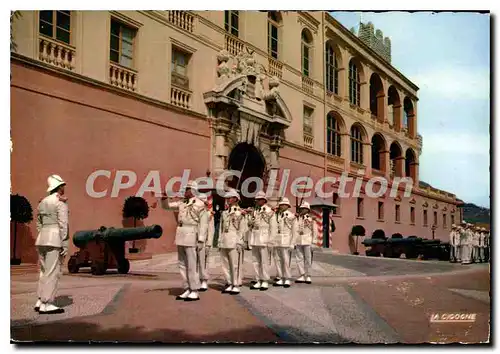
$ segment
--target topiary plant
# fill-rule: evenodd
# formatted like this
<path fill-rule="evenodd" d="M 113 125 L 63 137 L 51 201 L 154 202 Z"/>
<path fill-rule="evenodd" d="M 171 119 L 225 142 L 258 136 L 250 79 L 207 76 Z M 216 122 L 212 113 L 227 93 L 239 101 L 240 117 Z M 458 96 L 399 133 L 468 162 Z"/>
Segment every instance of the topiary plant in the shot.
<path fill-rule="evenodd" d="M 27 198 L 20 195 L 16 194 L 10 196 L 10 206 L 11 212 L 10 216 L 11 222 L 14 222 L 14 232 L 13 253 L 13 257 L 11 260 L 11 264 L 15 264 L 17 265 L 21 263 L 21 258 L 17 259 L 16 256 L 17 232 L 17 223 L 25 224 L 31 222 L 33 219 L 33 210 L 31 205 Z"/>
<path fill-rule="evenodd" d="M 366 234 L 364 227 L 360 225 L 356 225 L 352 227 L 351 234 L 353 236 L 365 236 L 365 232 Z"/>
<path fill-rule="evenodd" d="M 142 220 L 147 218 L 149 214 L 149 207 L 147 202 L 144 198 L 135 196 L 130 196 L 125 200 L 122 213 L 123 218 L 134 218 L 134 227 L 136 227 L 137 220 Z M 137 253 L 138 250 L 135 246 L 135 241 L 133 241 L 132 246 L 129 250 L 130 253 Z"/>
<path fill-rule="evenodd" d="M 386 238 L 385 233 L 382 229 L 378 229 L 374 231 L 372 235 L 372 239 L 384 239 Z"/>
<path fill-rule="evenodd" d="M 354 225 L 352 228 L 350 236 L 356 236 L 356 240 L 355 249 L 354 255 L 359 255 L 358 250 L 357 252 L 358 246 L 358 238 L 357 236 L 365 236 L 366 232 L 364 227 L 360 225 Z"/>

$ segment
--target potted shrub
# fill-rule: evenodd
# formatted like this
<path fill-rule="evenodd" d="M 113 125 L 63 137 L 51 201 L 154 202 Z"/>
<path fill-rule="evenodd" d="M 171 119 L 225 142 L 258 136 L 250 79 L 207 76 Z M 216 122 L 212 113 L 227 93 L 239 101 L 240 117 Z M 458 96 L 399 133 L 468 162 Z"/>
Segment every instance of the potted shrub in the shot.
<path fill-rule="evenodd" d="M 143 220 L 147 218 L 149 214 L 149 207 L 147 202 L 144 198 L 135 196 L 130 196 L 125 200 L 123 208 L 123 219 L 129 218 L 133 218 L 134 224 L 135 229 L 138 220 Z M 138 249 L 135 246 L 135 240 L 132 243 L 132 248 L 129 248 L 129 253 L 138 253 Z"/>
<path fill-rule="evenodd" d="M 364 227 L 360 225 L 354 225 L 352 228 L 351 232 L 351 236 L 356 237 L 355 250 L 354 255 L 359 255 L 358 248 L 358 237 L 361 236 L 365 236 L 366 233 Z"/>
<path fill-rule="evenodd" d="M 27 199 L 23 196 L 16 194 L 15 195 L 11 195 L 10 200 L 11 222 L 15 223 L 14 224 L 14 229 L 13 252 L 13 257 L 11 260 L 11 265 L 17 265 L 21 264 L 21 259 L 16 257 L 17 233 L 17 223 L 25 224 L 31 222 L 33 219 L 33 210 L 31 205 Z"/>

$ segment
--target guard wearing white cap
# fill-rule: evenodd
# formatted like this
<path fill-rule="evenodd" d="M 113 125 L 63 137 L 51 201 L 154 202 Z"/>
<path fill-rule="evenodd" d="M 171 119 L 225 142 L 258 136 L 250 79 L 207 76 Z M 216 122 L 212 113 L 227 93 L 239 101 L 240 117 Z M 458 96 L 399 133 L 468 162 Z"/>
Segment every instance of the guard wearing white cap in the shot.
<path fill-rule="evenodd" d="M 455 224 L 452 224 L 452 225 L 449 237 L 450 237 L 450 242 L 449 240 L 450 246 L 450 262 L 457 262 L 457 254 L 456 245 L 455 241 L 456 241 L 457 228 Z"/>
<path fill-rule="evenodd" d="M 223 293 L 237 294 L 241 292 L 239 288 L 242 276 L 242 259 L 245 246 L 244 241 L 245 226 L 244 217 L 241 209 L 238 204 L 240 198 L 237 190 L 230 190 L 225 196 L 228 202 L 228 209 L 223 211 L 221 216 L 218 246 L 221 252 L 222 264 L 223 271 L 226 282 Z"/>
<path fill-rule="evenodd" d="M 209 277 L 208 268 L 208 263 L 210 252 L 212 246 L 214 234 L 215 227 L 214 226 L 214 214 L 212 210 L 209 210 L 208 197 L 204 194 L 200 194 L 199 199 L 204 202 L 206 209 L 207 217 L 206 217 L 208 225 L 207 236 L 206 241 L 202 248 L 197 249 L 197 254 L 198 258 L 197 263 L 197 269 L 200 279 L 200 283 L 201 283 L 199 291 L 205 292 L 204 291 L 208 290 L 208 281 Z"/>
<path fill-rule="evenodd" d="M 52 175 L 47 178 L 48 186 L 47 192 L 50 194 L 42 200 L 38 206 L 37 225 L 38 236 L 35 243 L 39 255 L 40 275 L 38 286 L 38 299 L 35 306 L 35 310 L 42 314 L 63 313 L 64 309 L 57 307 L 53 303 L 59 279 L 62 273 L 61 266 L 64 258 L 67 254 L 68 250 L 68 225 L 69 211 L 67 203 L 67 199 L 64 195 L 64 187 L 66 184 L 60 176 L 56 175 Z"/>
<path fill-rule="evenodd" d="M 268 245 L 272 240 L 273 230 L 275 233 L 276 227 L 276 221 L 273 217 L 275 212 L 267 204 L 267 198 L 264 192 L 260 191 L 256 194 L 255 200 L 256 202 L 256 209 L 251 212 L 248 225 L 251 231 L 249 243 L 252 248 L 253 263 L 256 283 L 251 286 L 251 289 L 264 291 L 268 289 L 268 285 L 269 279 L 267 263 L 268 261 Z"/>
<path fill-rule="evenodd" d="M 478 263 L 480 262 L 479 255 L 479 245 L 480 231 L 480 227 L 475 226 L 474 228 L 473 226 L 473 261 L 474 263 Z"/>
<path fill-rule="evenodd" d="M 275 216 L 277 224 L 277 229 L 273 243 L 277 251 L 278 257 L 276 264 L 279 275 L 281 272 L 282 278 L 273 284 L 276 286 L 283 286 L 289 288 L 291 284 L 290 257 L 295 244 L 295 240 L 297 232 L 297 224 L 295 215 L 288 210 L 291 206 L 288 198 L 282 198 L 278 205 L 279 209 Z"/>
<path fill-rule="evenodd" d="M 204 203 L 198 198 L 194 194 L 197 188 L 196 182 L 190 180 L 186 187 L 183 201 L 169 202 L 166 196 L 162 197 L 161 206 L 167 210 L 178 210 L 178 215 L 175 242 L 177 246 L 180 273 L 183 280 L 183 293 L 176 298 L 177 300 L 192 301 L 199 300 L 198 290 L 200 286 L 199 276 L 197 270 L 197 249 L 203 248 L 207 238 L 208 226 L 206 208 Z"/>
<path fill-rule="evenodd" d="M 479 237 L 479 262 L 484 262 L 484 244 L 485 232 L 485 228 L 483 227 L 480 228 Z"/>
<path fill-rule="evenodd" d="M 471 224 L 467 223 L 464 221 L 462 221 L 462 225 L 464 225 L 464 227 L 461 233 L 461 241 L 462 255 L 461 260 L 462 258 L 462 264 L 470 264 L 471 262 L 471 258 L 472 254 L 471 253 L 472 233 L 470 229 L 471 225 Z"/>
<path fill-rule="evenodd" d="M 296 283 L 304 283 L 311 284 L 310 272 L 312 260 L 312 247 L 317 243 L 317 229 L 315 226 L 314 220 L 310 214 L 310 204 L 304 201 L 299 208 L 299 215 L 297 219 L 297 228 L 298 234 L 295 239 L 296 247 L 296 259 L 300 277 L 296 279 Z"/>

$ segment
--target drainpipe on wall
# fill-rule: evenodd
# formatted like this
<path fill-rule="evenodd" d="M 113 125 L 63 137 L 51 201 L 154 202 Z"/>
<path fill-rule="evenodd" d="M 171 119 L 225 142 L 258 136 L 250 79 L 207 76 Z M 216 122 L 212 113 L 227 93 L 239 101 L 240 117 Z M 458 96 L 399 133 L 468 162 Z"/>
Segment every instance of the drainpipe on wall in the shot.
<path fill-rule="evenodd" d="M 327 134 L 326 127 L 327 105 L 327 96 L 326 91 L 327 93 L 326 80 L 325 59 L 325 55 L 324 51 L 325 45 L 325 13 L 323 10 L 322 13 L 321 29 L 322 35 L 322 47 L 320 48 L 320 52 L 322 56 L 322 68 L 321 72 L 323 73 L 324 108 L 323 121 L 324 145 L 324 177 L 328 176 L 327 175 Z"/>

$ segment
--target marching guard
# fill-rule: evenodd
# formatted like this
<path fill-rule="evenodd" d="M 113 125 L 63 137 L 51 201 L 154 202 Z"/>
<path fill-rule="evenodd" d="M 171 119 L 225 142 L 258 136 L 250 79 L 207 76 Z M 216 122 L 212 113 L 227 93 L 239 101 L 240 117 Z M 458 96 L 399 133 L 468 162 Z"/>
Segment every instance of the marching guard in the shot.
<path fill-rule="evenodd" d="M 299 207 L 299 215 L 297 219 L 297 224 L 298 234 L 296 237 L 296 259 L 300 277 L 294 282 L 299 283 L 304 283 L 311 284 L 310 271 L 312 264 L 312 247 L 314 247 L 317 240 L 317 229 L 314 220 L 310 214 L 310 204 L 304 201 Z"/>
<path fill-rule="evenodd" d="M 64 195 L 64 187 L 66 184 L 59 175 L 52 175 L 48 177 L 48 187 L 47 192 L 50 194 L 42 200 L 38 205 L 37 226 L 38 235 L 35 244 L 39 255 L 40 273 L 38 285 L 38 298 L 34 309 L 41 314 L 50 314 L 63 313 L 64 309 L 53 304 L 59 280 L 62 274 L 61 266 L 64 258 L 68 252 L 68 225 L 69 211 L 67 203 L 67 199 Z"/>
<path fill-rule="evenodd" d="M 474 226 L 473 229 L 473 261 L 474 263 L 478 263 L 480 262 L 479 247 L 480 227 L 476 226 Z"/>
<path fill-rule="evenodd" d="M 204 247 L 207 236 L 208 228 L 206 208 L 204 203 L 200 199 L 196 197 L 194 193 L 197 189 L 197 184 L 193 181 L 189 181 L 186 187 L 183 201 L 170 202 L 165 195 L 161 198 L 161 207 L 167 210 L 178 210 L 178 222 L 176 231 L 175 242 L 178 252 L 179 271 L 183 280 L 183 284 L 184 292 L 176 298 L 177 300 L 192 301 L 199 300 L 198 290 L 200 287 L 200 279 L 197 270 L 197 251 Z"/>
<path fill-rule="evenodd" d="M 204 202 L 205 206 L 205 210 L 207 222 L 207 237 L 203 247 L 197 249 L 197 254 L 198 258 L 197 265 L 197 269 L 200 279 L 200 283 L 201 283 L 199 291 L 204 292 L 208 290 L 208 281 L 209 277 L 208 270 L 208 265 L 211 247 L 212 247 L 213 239 L 215 231 L 214 220 L 214 215 L 213 211 L 208 208 L 208 197 L 204 194 L 200 194 L 199 199 Z"/>
<path fill-rule="evenodd" d="M 272 231 L 276 228 L 274 216 L 274 211 L 267 204 L 267 199 L 265 193 L 260 190 L 256 195 L 255 199 L 257 206 L 249 215 L 248 226 L 251 232 L 250 235 L 249 244 L 252 249 L 253 263 L 255 274 L 255 278 L 256 282 L 251 287 L 252 290 L 259 290 L 264 291 L 268 289 L 269 278 L 267 265 L 268 257 L 268 246 L 272 239 Z"/>
<path fill-rule="evenodd" d="M 219 235 L 219 242 L 218 246 L 221 252 L 222 266 L 226 283 L 222 293 L 239 294 L 242 279 L 244 247 L 245 240 L 244 239 L 245 227 L 244 216 L 241 209 L 238 205 L 240 198 L 237 190 L 231 190 L 225 195 L 228 202 L 228 209 L 222 212 Z"/>
<path fill-rule="evenodd" d="M 472 234 L 470 227 L 472 225 L 463 221 L 462 221 L 462 225 L 460 241 L 462 252 L 461 256 L 461 260 L 463 265 L 470 264 L 471 262 L 472 250 L 471 252 Z"/>
<path fill-rule="evenodd" d="M 457 236 L 459 234 L 457 228 L 458 227 L 454 224 L 453 223 L 450 233 L 450 262 L 459 262 L 458 249 L 459 240 Z"/>
<path fill-rule="evenodd" d="M 294 248 L 297 229 L 296 219 L 295 214 L 287 210 L 291 207 L 289 200 L 285 197 L 278 203 L 279 209 L 275 216 L 277 228 L 273 242 L 275 248 L 277 252 L 278 257 L 276 260 L 276 267 L 278 271 L 278 276 L 282 277 L 272 285 L 276 286 L 282 286 L 286 288 L 290 287 L 291 283 L 291 276 L 290 263 L 292 252 Z"/>

